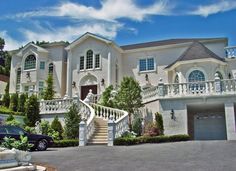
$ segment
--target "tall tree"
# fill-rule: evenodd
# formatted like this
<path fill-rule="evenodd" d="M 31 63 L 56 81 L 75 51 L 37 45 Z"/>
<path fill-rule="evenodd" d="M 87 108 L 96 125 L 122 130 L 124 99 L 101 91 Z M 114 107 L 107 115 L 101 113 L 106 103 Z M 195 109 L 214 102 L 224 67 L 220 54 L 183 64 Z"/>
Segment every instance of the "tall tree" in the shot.
<path fill-rule="evenodd" d="M 53 86 L 53 75 L 51 74 L 49 74 L 47 80 L 46 81 L 47 87 L 45 88 L 43 96 L 44 100 L 52 100 L 54 96 L 55 92 Z"/>
<path fill-rule="evenodd" d="M 134 111 L 143 106 L 142 104 L 141 87 L 140 87 L 138 82 L 131 77 L 124 77 L 122 81 L 119 89 L 117 94 L 115 98 L 115 102 L 117 107 L 124 110 L 128 112 L 129 116 L 129 126 L 131 130 L 132 128 L 131 121 L 131 117 L 134 113 Z"/>
<path fill-rule="evenodd" d="M 113 107 L 114 105 L 112 100 L 111 99 L 111 93 L 113 89 L 113 86 L 111 85 L 109 86 L 108 86 L 102 94 L 101 100 L 99 102 L 101 105 L 109 107 Z"/>
<path fill-rule="evenodd" d="M 14 111 L 17 111 L 18 107 L 18 94 L 17 93 L 13 93 L 11 96 L 10 101 L 10 109 Z"/>
<path fill-rule="evenodd" d="M 39 109 L 39 103 L 37 97 L 38 96 L 32 95 L 31 95 L 26 102 L 25 107 L 25 113 L 26 117 L 25 121 L 27 126 L 34 127 L 36 122 L 40 120 Z"/>
<path fill-rule="evenodd" d="M 0 36 L 0 66 L 1 64 L 0 69 L 0 73 L 5 75 L 9 75 L 10 74 L 11 58 L 10 54 L 6 51 L 4 51 L 5 42 L 4 39 L 3 40 Z"/>
<path fill-rule="evenodd" d="M 9 88 L 9 81 L 6 86 L 5 91 L 3 98 L 3 104 L 5 107 L 9 107 L 10 101 Z"/>

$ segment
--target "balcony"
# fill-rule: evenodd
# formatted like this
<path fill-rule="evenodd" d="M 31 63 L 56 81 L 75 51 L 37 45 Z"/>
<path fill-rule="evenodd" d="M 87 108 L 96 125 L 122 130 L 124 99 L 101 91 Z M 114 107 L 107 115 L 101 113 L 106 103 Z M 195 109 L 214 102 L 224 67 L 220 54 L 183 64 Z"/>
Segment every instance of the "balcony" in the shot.
<path fill-rule="evenodd" d="M 233 47 L 227 47 L 225 48 L 226 54 L 226 58 L 235 58 L 236 56 L 236 46 L 231 46 Z"/>
<path fill-rule="evenodd" d="M 143 91 L 142 94 L 144 104 L 145 103 L 156 100 L 160 99 L 173 98 L 194 97 L 209 96 L 219 95 L 223 96 L 228 95 L 236 95 L 236 79 L 224 79 L 226 80 L 215 79 L 217 80 L 200 82 L 179 83 L 167 84 L 161 83 L 160 82 L 158 86 L 152 87 Z"/>

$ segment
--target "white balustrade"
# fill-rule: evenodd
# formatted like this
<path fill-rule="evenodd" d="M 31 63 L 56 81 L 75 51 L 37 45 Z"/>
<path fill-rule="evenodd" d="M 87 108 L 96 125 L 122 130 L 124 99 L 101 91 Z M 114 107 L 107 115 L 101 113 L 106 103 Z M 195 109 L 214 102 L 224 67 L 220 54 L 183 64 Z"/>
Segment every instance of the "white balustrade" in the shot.
<path fill-rule="evenodd" d="M 233 47 L 226 47 L 225 49 L 226 53 L 226 57 L 229 58 L 235 58 L 236 56 L 236 46 L 231 46 Z"/>
<path fill-rule="evenodd" d="M 215 85 L 216 87 L 216 82 L 217 80 L 210 81 L 194 82 L 182 83 L 164 84 L 163 95 L 164 96 L 160 96 L 160 92 L 157 91 L 159 91 L 158 86 L 152 87 L 147 89 L 142 92 L 143 102 L 146 103 L 153 100 L 164 98 L 184 97 L 188 97 L 192 96 L 194 97 L 199 96 L 216 95 L 220 95 L 235 94 L 236 92 L 236 79 L 227 79 L 223 80 L 220 80 L 220 91 L 216 90 Z"/>

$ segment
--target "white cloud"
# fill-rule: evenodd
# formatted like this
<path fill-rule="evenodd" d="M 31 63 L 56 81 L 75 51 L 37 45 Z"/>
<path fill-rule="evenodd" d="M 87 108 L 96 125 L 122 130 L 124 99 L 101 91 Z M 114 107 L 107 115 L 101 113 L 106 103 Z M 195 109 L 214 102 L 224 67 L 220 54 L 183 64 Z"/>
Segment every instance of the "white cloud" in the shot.
<path fill-rule="evenodd" d="M 210 15 L 215 14 L 220 12 L 224 12 L 229 11 L 235 9 L 236 9 L 236 2 L 233 0 L 223 0 L 213 4 L 203 6 L 199 6 L 197 9 L 192 12 L 189 13 L 195 15 L 200 15 L 206 17 Z"/>
<path fill-rule="evenodd" d="M 5 41 L 5 45 L 4 50 L 11 50 L 16 49 L 25 44 L 27 42 L 24 42 L 18 41 L 14 39 L 10 36 L 8 35 L 7 31 L 3 30 L 5 31 L 0 31 L 0 37 L 4 39 Z"/>
<path fill-rule="evenodd" d="M 65 2 L 57 6 L 53 7 L 49 7 L 45 9 L 40 10 L 21 13 L 12 16 L 8 16 L 8 18 L 19 18 L 38 17 L 45 16 L 64 17 L 68 17 L 79 20 L 92 19 L 92 20 L 115 21 L 121 18 L 125 18 L 137 21 L 143 21 L 147 16 L 154 15 L 166 15 L 170 14 L 172 7 L 168 2 L 168 0 L 159 0 L 149 6 L 143 7 L 137 5 L 134 0 L 101 0 L 101 8 L 97 8 L 90 6 L 83 5 L 78 3 L 69 2 Z"/>

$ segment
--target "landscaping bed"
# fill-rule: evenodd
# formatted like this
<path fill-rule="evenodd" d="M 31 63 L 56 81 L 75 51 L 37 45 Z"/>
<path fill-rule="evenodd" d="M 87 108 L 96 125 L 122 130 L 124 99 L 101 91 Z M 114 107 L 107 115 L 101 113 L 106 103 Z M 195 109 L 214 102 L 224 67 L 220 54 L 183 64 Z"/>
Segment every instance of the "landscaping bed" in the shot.
<path fill-rule="evenodd" d="M 190 140 L 190 136 L 189 135 L 185 135 L 179 134 L 181 135 L 164 136 L 166 135 L 158 136 L 149 136 L 131 137 L 122 137 L 115 139 L 114 144 L 115 145 L 133 145 L 147 143 L 158 143 L 171 142 L 186 141 Z"/>
<path fill-rule="evenodd" d="M 69 140 L 55 140 L 52 147 L 69 147 L 78 146 L 79 144 L 79 140 L 77 139 L 73 139 Z"/>

